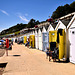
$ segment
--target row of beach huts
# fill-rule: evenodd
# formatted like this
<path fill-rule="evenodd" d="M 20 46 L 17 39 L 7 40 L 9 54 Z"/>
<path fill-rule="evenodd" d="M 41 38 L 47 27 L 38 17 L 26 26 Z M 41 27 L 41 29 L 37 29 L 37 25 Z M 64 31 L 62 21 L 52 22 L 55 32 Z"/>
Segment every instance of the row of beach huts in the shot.
<path fill-rule="evenodd" d="M 11 37 L 15 40 L 17 38 L 22 38 L 25 44 L 28 38 L 30 38 L 30 42 L 32 38 L 33 42 L 32 40 L 32 47 L 42 51 L 46 52 L 48 46 L 49 48 L 49 49 L 53 51 L 55 47 L 58 47 L 59 51 L 59 58 L 60 60 L 64 59 L 66 62 L 69 58 L 69 61 L 75 64 L 75 12 L 72 13 L 67 15 L 60 18 L 55 22 L 53 23 L 47 22 L 39 24 L 37 28 L 33 28 L 32 31 L 28 32 L 21 36 L 17 37 Z"/>

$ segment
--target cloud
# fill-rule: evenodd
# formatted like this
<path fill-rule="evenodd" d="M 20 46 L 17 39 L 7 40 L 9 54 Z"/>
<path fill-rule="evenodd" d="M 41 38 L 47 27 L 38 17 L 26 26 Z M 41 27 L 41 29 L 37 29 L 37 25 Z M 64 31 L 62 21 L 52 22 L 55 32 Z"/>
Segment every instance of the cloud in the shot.
<path fill-rule="evenodd" d="M 28 22 L 29 20 L 25 18 L 27 17 L 23 16 L 19 16 L 19 18 L 23 21 Z"/>
<path fill-rule="evenodd" d="M 7 15 L 10 15 L 5 11 L 0 9 L 1 12 Z"/>
<path fill-rule="evenodd" d="M 16 15 L 18 17 L 23 21 L 27 23 L 30 21 L 25 17 L 29 15 L 26 13 L 27 14 L 23 14 L 19 12 L 17 12 Z"/>

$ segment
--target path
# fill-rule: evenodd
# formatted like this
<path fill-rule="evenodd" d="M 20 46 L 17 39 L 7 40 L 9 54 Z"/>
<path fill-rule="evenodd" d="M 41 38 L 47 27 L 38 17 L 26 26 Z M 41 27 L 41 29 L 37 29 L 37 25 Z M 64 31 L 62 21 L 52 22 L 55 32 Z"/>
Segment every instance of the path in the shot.
<path fill-rule="evenodd" d="M 5 56 L 1 59 L 0 59 L 3 63 L 4 60 L 4 62 L 8 62 L 8 63 L 7 67 L 6 67 L 3 75 L 75 75 L 75 65 L 71 63 L 61 63 L 51 62 L 53 61 L 49 62 L 48 59 L 46 59 L 45 53 L 41 51 L 34 49 L 29 49 L 24 46 L 25 45 L 20 45 L 14 44 L 13 49 L 14 50 L 9 51 L 9 56 L 3 55 Z M 14 55 L 21 55 L 19 56 L 12 56 Z"/>

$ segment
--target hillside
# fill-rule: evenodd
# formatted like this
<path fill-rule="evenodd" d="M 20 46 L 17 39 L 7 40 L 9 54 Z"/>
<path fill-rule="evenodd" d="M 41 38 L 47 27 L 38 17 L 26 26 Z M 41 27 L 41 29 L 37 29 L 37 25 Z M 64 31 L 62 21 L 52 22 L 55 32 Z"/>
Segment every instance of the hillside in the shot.
<path fill-rule="evenodd" d="M 0 34 L 1 35 L 3 35 L 13 33 L 21 30 L 25 28 L 31 28 L 40 23 L 39 21 L 35 21 L 34 19 L 31 19 L 28 24 L 23 24 L 23 23 L 15 25 L 7 29 L 2 31 Z"/>

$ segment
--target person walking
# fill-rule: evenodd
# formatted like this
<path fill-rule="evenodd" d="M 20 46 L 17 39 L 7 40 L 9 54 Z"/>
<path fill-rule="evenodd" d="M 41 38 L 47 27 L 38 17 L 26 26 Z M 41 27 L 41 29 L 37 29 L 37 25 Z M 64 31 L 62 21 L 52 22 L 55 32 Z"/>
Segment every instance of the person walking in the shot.
<path fill-rule="evenodd" d="M 8 51 L 9 45 L 9 41 L 10 40 L 6 39 L 6 54 L 8 57 Z"/>

